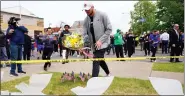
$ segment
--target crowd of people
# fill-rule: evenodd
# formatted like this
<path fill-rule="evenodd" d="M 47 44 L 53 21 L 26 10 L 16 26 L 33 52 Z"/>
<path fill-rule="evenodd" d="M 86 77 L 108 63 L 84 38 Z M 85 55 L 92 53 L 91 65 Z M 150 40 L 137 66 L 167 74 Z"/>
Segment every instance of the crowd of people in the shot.
<path fill-rule="evenodd" d="M 115 34 L 111 35 L 112 31 L 112 27 L 110 22 L 108 16 L 102 12 L 94 9 L 94 6 L 91 4 L 85 4 L 84 9 L 87 15 L 84 21 L 83 31 L 84 43 L 84 47 L 90 47 L 91 51 L 94 56 L 93 58 L 103 58 L 106 51 L 108 56 L 112 50 L 114 56 L 115 54 L 117 58 L 123 58 L 127 56 L 131 58 L 135 51 L 136 46 L 138 45 L 138 40 L 141 47 L 141 51 L 144 50 L 145 56 L 149 56 L 151 52 L 151 57 L 155 57 L 157 51 L 161 44 L 162 50 L 162 54 L 168 54 L 170 51 L 170 56 L 176 56 L 183 55 L 184 43 L 184 36 L 183 32 L 179 30 L 179 25 L 177 24 L 174 25 L 173 29 L 166 31 L 159 31 L 155 30 L 147 33 L 145 32 L 140 36 L 135 36 L 133 30 L 129 30 L 124 34 L 119 28 Z M 41 33 L 31 38 L 28 34 L 29 30 L 25 27 L 18 24 L 18 19 L 14 17 L 11 17 L 8 23 L 9 25 L 5 35 L 0 29 L 0 60 L 6 61 L 7 60 L 22 60 L 22 56 L 24 60 L 30 60 L 31 56 L 35 58 L 35 51 L 37 51 L 37 59 L 50 60 L 53 54 L 59 51 L 61 59 L 68 59 L 70 55 L 74 55 L 75 51 L 78 57 L 83 54 L 84 58 L 89 58 L 85 55 L 79 50 L 71 50 L 65 47 L 62 42 L 65 38 L 65 35 L 69 35 L 72 33 L 69 31 L 70 25 L 65 25 L 63 30 L 59 36 L 54 35 L 51 27 L 48 27 L 44 34 Z M 93 61 L 93 69 L 92 76 L 97 78 L 99 72 L 100 65 L 109 77 L 110 73 L 108 67 L 105 61 Z M 16 69 L 16 65 L 18 68 L 18 73 L 22 73 L 27 74 L 22 68 L 22 64 L 10 64 L 11 68 L 10 75 L 17 76 Z M 51 67 L 51 62 L 45 62 L 43 68 L 46 72 L 48 67 Z M 100 20 L 102 23 L 94 21 L 92 20 L 98 18 L 104 18 Z M 156 62 L 156 58 L 152 58 L 150 62 Z M 174 62 L 174 58 L 170 58 L 170 62 Z M 178 58 L 176 58 L 175 62 L 180 62 Z M 62 64 L 68 63 L 67 60 L 66 62 L 62 62 Z M 88 48 L 87 52 L 89 53 L 90 51 Z M 95 13 L 97 15 L 94 17 Z M 125 61 L 124 59 L 120 61 Z M 140 38 L 137 40 L 135 39 Z"/>

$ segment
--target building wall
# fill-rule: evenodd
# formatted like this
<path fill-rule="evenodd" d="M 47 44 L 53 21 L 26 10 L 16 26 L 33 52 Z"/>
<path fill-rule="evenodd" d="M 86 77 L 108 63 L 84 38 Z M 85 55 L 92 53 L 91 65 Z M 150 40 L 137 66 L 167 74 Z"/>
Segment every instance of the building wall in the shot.
<path fill-rule="evenodd" d="M 19 20 L 20 25 L 24 25 L 27 29 L 28 27 L 29 33 L 30 36 L 34 36 L 34 32 L 35 30 L 44 32 L 44 24 L 43 19 L 38 18 L 34 17 L 31 17 L 22 15 L 21 18 L 20 22 Z M 1 12 L 1 24 L 2 30 L 6 30 L 8 27 L 8 21 L 10 17 L 14 16 L 15 17 L 19 17 L 19 15 L 18 14 L 14 14 L 3 12 Z"/>
<path fill-rule="evenodd" d="M 75 21 L 72 26 L 70 30 L 72 32 L 77 32 L 79 34 L 83 34 L 83 22 L 84 24 L 83 20 L 79 20 L 81 21 Z"/>

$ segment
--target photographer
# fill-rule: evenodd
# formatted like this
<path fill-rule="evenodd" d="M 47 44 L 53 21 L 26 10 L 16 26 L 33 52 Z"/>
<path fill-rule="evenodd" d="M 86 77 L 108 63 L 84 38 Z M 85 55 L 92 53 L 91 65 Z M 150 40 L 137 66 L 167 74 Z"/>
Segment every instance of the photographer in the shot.
<path fill-rule="evenodd" d="M 10 39 L 10 58 L 13 62 L 13 60 L 18 61 L 16 60 L 21 60 L 22 56 L 23 47 L 24 43 L 24 33 L 29 31 L 27 30 L 28 29 L 23 26 L 19 26 L 18 24 L 19 19 L 20 20 L 19 18 L 11 17 L 9 21 L 8 22 L 9 25 L 7 31 L 7 38 Z M 16 68 L 16 64 L 18 68 L 18 73 L 22 73 L 26 74 L 27 73 L 23 71 L 22 68 L 22 64 L 17 64 L 14 63 L 12 64 L 11 65 L 10 75 L 13 76 L 17 76 L 19 75 L 15 72 Z"/>

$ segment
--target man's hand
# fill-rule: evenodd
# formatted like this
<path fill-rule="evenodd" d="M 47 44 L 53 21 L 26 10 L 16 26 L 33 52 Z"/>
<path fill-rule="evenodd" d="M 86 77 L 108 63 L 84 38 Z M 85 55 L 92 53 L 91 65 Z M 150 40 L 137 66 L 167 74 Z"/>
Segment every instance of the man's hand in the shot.
<path fill-rule="evenodd" d="M 14 29 L 10 29 L 9 32 L 9 34 L 12 34 L 14 31 Z"/>
<path fill-rule="evenodd" d="M 175 44 L 172 44 L 172 47 L 175 47 Z"/>
<path fill-rule="evenodd" d="M 81 53 L 83 52 L 83 49 L 81 49 L 77 50 Z"/>
<path fill-rule="evenodd" d="M 96 48 L 99 49 L 101 48 L 102 42 L 101 41 L 97 41 L 95 45 Z"/>

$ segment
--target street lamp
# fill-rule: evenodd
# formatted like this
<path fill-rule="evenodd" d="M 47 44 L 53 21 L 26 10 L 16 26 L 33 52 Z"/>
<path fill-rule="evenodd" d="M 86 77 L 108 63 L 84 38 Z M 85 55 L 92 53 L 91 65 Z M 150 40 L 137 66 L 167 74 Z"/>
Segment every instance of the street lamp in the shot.
<path fill-rule="evenodd" d="M 53 23 L 49 23 L 49 28 L 52 24 Z"/>
<path fill-rule="evenodd" d="M 61 20 L 60 27 L 63 28 L 63 26 L 61 25 L 66 24 L 62 21 Z"/>
<path fill-rule="evenodd" d="M 20 20 L 21 18 L 21 5 L 20 0 L 19 1 L 19 6 L 20 16 Z"/>

